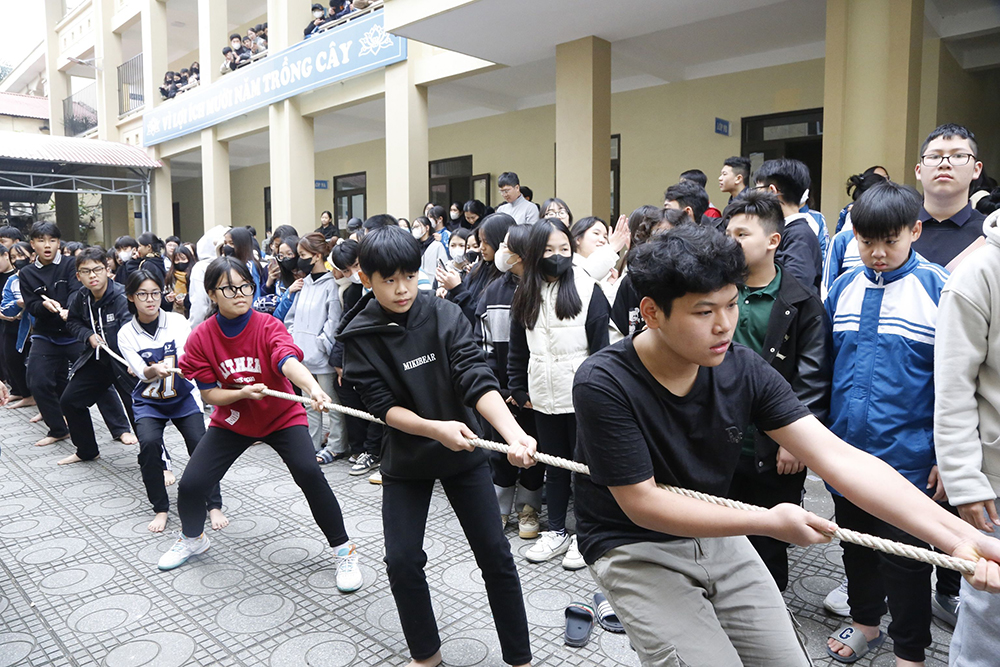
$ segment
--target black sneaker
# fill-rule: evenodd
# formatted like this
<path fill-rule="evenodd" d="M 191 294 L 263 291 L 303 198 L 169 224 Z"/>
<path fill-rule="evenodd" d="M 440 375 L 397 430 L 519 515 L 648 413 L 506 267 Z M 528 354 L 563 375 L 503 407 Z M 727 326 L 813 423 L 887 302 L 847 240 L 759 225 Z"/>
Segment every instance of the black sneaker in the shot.
<path fill-rule="evenodd" d="M 365 474 L 379 467 L 380 457 L 364 452 L 359 456 L 349 472 L 350 475 L 360 475 Z"/>
<path fill-rule="evenodd" d="M 957 617 L 960 606 L 960 600 L 959 596 L 951 596 L 935 592 L 932 595 L 932 612 L 933 616 L 953 628 L 957 621 Z"/>

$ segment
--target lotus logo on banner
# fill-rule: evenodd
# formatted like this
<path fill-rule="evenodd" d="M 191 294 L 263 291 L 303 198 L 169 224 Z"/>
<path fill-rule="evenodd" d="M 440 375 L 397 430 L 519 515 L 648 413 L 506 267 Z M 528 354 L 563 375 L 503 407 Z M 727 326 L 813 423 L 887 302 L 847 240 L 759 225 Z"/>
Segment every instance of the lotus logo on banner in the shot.
<path fill-rule="evenodd" d="M 407 39 L 386 33 L 381 10 L 331 29 L 222 77 L 210 85 L 202 86 L 166 102 L 144 114 L 144 146 L 151 146 L 195 132 L 299 94 L 405 60 L 407 56 Z"/>

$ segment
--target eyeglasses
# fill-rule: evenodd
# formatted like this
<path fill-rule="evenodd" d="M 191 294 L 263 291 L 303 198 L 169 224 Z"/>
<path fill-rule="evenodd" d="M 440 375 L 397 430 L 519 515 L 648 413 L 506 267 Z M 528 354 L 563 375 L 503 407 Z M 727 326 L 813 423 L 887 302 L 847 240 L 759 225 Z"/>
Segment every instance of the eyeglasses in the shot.
<path fill-rule="evenodd" d="M 965 166 L 975 159 L 976 155 L 965 153 L 957 153 L 959 154 L 947 155 L 929 154 L 921 156 L 921 165 L 928 167 L 935 167 L 940 166 L 946 160 L 951 166 L 956 167 Z"/>
<path fill-rule="evenodd" d="M 509 187 L 503 187 L 505 188 L 500 188 L 499 190 L 501 194 L 502 195 L 506 196 L 510 194 L 514 191 L 513 188 Z"/>
<path fill-rule="evenodd" d="M 95 275 L 99 275 L 105 271 L 105 267 L 98 267 L 93 269 L 78 269 L 78 273 L 83 277 L 87 277 Z"/>
<path fill-rule="evenodd" d="M 245 283 L 238 286 L 226 285 L 218 288 L 226 298 L 233 299 L 239 295 L 248 296 L 253 295 L 255 291 L 254 285 L 249 283 Z"/>
<path fill-rule="evenodd" d="M 146 292 L 144 291 L 136 292 L 134 296 L 138 299 L 145 302 L 154 301 L 160 300 L 163 294 L 159 291 Z"/>

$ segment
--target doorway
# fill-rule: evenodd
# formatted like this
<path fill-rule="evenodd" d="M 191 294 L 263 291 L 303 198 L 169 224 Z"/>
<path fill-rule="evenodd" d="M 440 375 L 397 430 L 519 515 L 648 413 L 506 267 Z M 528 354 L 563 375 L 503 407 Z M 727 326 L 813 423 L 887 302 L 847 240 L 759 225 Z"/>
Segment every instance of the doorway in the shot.
<path fill-rule="evenodd" d="M 811 179 L 810 194 L 810 207 L 818 210 L 821 206 L 822 154 L 823 108 L 742 118 L 742 154 L 751 160 L 751 171 L 755 172 L 765 160 L 783 157 L 801 161 L 808 167 Z"/>
<path fill-rule="evenodd" d="M 429 162 L 429 201 L 437 206 L 441 206 L 447 210 L 453 202 L 465 202 L 472 199 L 473 187 L 473 160 L 472 155 L 457 157 Z"/>

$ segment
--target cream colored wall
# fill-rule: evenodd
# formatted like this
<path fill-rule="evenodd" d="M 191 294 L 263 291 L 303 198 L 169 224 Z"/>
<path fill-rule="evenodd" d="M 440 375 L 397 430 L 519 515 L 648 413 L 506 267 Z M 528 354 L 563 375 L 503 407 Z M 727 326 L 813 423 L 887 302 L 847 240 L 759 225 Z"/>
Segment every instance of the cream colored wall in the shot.
<path fill-rule="evenodd" d="M 968 127 L 976 136 L 979 147 L 979 157 L 994 177 L 1000 170 L 1000 123 L 997 118 L 1000 107 L 1000 71 L 968 72 L 962 69 L 945 46 L 940 47 L 940 73 L 938 79 L 937 114 L 937 124 L 957 123 Z"/>
<path fill-rule="evenodd" d="M 384 140 L 377 140 L 351 146 L 326 151 L 316 154 L 315 165 L 315 178 L 319 180 L 328 180 L 329 190 L 315 190 L 315 209 L 318 217 L 310 231 L 319 226 L 318 216 L 325 210 L 333 210 L 333 177 L 360 172 L 366 172 L 367 186 L 367 217 L 386 211 L 386 153 Z M 297 224 L 296 229 L 302 230 Z"/>
<path fill-rule="evenodd" d="M 210 65 L 216 68 L 220 67 L 223 59 L 220 46 L 217 52 L 210 55 L 209 59 L 205 60 L 200 57 L 199 49 L 195 49 L 169 64 L 168 71 L 175 71 L 179 72 L 182 68 L 187 68 L 193 62 L 198 61 L 202 69 L 206 69 Z M 246 35 L 247 29 L 251 28 L 256 25 L 266 22 L 267 15 L 263 14 L 250 21 L 240 25 L 229 34 L 238 33 L 241 37 Z M 228 38 L 222 43 L 224 47 L 228 45 Z M 162 82 L 162 72 L 157 82 Z"/>
<path fill-rule="evenodd" d="M 39 119 L 0 115 L 0 131 L 8 131 L 21 132 L 33 134 L 48 134 L 48 131 L 43 132 L 39 129 L 48 125 L 48 121 Z"/>
<path fill-rule="evenodd" d="M 270 165 L 266 163 L 261 165 L 230 171 L 230 185 L 232 221 L 233 226 L 253 225 L 258 230 L 258 239 L 263 239 L 264 221 L 264 188 L 270 186 Z"/>
<path fill-rule="evenodd" d="M 180 202 L 180 237 L 185 241 L 196 242 L 204 234 L 204 223 L 202 189 L 202 183 L 201 177 L 172 182 L 172 198 L 175 203 Z"/>

